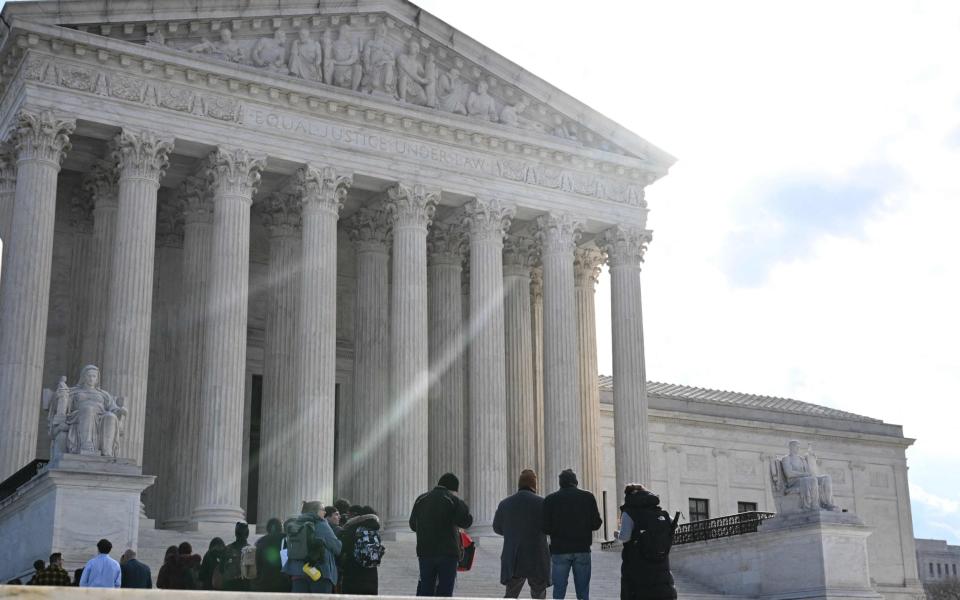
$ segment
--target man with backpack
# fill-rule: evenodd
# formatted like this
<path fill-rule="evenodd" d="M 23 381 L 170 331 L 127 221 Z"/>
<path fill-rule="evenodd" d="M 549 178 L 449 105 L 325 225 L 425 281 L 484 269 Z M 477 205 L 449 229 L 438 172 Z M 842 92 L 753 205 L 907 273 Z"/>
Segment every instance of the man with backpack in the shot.
<path fill-rule="evenodd" d="M 559 474 L 560 489 L 545 498 L 543 506 L 543 533 L 550 535 L 550 550 L 552 565 L 553 599 L 564 599 L 571 569 L 573 573 L 576 596 L 579 600 L 588 600 L 592 566 L 590 554 L 593 534 L 602 524 L 596 500 L 592 493 L 578 488 L 577 475 L 570 469 L 566 469 Z"/>
<path fill-rule="evenodd" d="M 245 522 L 237 522 L 235 526 L 235 541 L 226 546 L 220 563 L 220 581 L 221 587 L 217 587 L 215 574 L 214 588 L 226 591 L 251 591 L 251 581 L 256 578 L 255 559 L 255 548 L 248 543 L 249 533 L 249 525 Z"/>
<path fill-rule="evenodd" d="M 620 530 L 618 536 L 623 543 L 621 574 L 621 600 L 676 600 L 677 594 L 669 563 L 669 554 L 679 514 L 671 521 L 669 514 L 659 506 L 659 497 L 648 491 L 640 484 L 630 484 L 625 487 Z"/>
<path fill-rule="evenodd" d="M 460 528 L 469 528 L 474 521 L 466 503 L 457 496 L 460 481 L 453 473 L 447 473 L 441 476 L 436 487 L 416 499 L 409 520 L 409 527 L 416 533 L 417 543 L 416 548 L 419 564 L 419 577 L 416 596 L 453 596 L 460 553 Z"/>
<path fill-rule="evenodd" d="M 378 568 L 385 552 L 379 532 L 381 526 L 379 518 L 371 507 L 351 507 L 351 514 L 355 515 L 345 523 L 340 536 L 343 543 L 341 558 L 341 585 L 343 594 L 378 596 Z"/>
<path fill-rule="evenodd" d="M 303 502 L 300 516 L 286 520 L 284 528 L 287 559 L 282 568 L 282 572 L 292 577 L 292 593 L 332 593 L 338 580 L 337 559 L 341 552 L 342 544 L 324 518 L 323 504 L 317 501 Z"/>

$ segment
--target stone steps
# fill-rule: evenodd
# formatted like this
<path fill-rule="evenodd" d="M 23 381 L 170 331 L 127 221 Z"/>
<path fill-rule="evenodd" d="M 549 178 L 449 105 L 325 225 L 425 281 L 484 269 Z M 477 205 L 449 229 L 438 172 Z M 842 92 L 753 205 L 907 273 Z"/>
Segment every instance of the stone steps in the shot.
<path fill-rule="evenodd" d="M 503 596 L 504 587 L 499 583 L 500 557 L 502 538 L 480 538 L 472 571 L 458 574 L 455 597 L 498 598 Z M 139 558 L 151 567 L 155 578 L 161 565 L 166 548 L 184 541 L 190 542 L 195 552 L 202 555 L 206 550 L 212 537 L 219 536 L 229 543 L 233 538 L 233 526 L 229 524 L 201 532 L 187 532 L 151 529 L 146 521 L 141 529 L 138 553 Z M 379 571 L 380 595 L 415 595 L 418 576 L 418 567 L 414 541 L 384 541 L 387 551 Z M 591 598 L 599 600 L 620 600 L 620 553 L 599 551 L 598 544 L 592 556 Z M 723 594 L 674 571 L 679 596 L 683 600 L 746 600 Z M 567 597 L 572 599 L 575 595 L 571 577 Z M 530 592 L 527 588 L 522 595 L 526 598 Z M 260 536 L 251 535 L 251 543 Z"/>

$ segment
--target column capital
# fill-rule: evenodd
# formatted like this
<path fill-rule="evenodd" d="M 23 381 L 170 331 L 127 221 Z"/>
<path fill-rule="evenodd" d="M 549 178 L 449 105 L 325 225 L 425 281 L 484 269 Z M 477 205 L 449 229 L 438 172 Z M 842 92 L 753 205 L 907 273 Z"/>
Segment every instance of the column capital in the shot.
<path fill-rule="evenodd" d="M 151 180 L 158 185 L 169 164 L 169 155 L 174 146 L 173 137 L 163 136 L 147 130 L 124 129 L 116 136 L 113 152 L 113 156 L 119 166 L 121 178 L 134 178 Z"/>
<path fill-rule="evenodd" d="M 639 267 L 643 260 L 648 245 L 652 240 L 652 231 L 638 227 L 617 225 L 602 232 L 597 242 L 607 253 L 611 269 L 620 266 L 634 266 Z"/>
<path fill-rule="evenodd" d="M 576 243 L 580 238 L 583 222 L 569 214 L 561 213 L 551 213 L 547 215 L 538 216 L 536 220 L 537 230 L 536 236 L 541 243 L 543 255 L 572 253 Z"/>
<path fill-rule="evenodd" d="M 409 185 L 398 183 L 388 189 L 388 201 L 386 206 L 394 228 L 416 227 L 426 229 L 432 221 L 440 195 L 440 191 L 418 184 Z"/>
<path fill-rule="evenodd" d="M 346 221 L 345 225 L 348 236 L 355 245 L 358 252 L 373 252 L 388 253 L 392 234 L 392 223 L 386 211 L 381 208 L 364 207 L 355 213 Z"/>
<path fill-rule="evenodd" d="M 530 292 L 531 294 L 531 300 L 535 302 L 542 302 L 543 298 L 543 270 L 542 266 L 535 266 L 530 270 L 531 284 Z"/>
<path fill-rule="evenodd" d="M 16 185 L 16 175 L 17 169 L 15 148 L 11 142 L 0 142 L 0 194 L 9 193 L 14 193 Z"/>
<path fill-rule="evenodd" d="M 194 174 L 185 178 L 181 184 L 178 191 L 182 202 L 185 223 L 189 224 L 200 223 L 211 223 L 213 218 L 213 209 L 209 179 L 203 175 Z"/>
<path fill-rule="evenodd" d="M 574 252 L 574 265 L 575 285 L 578 287 L 587 287 L 593 289 L 598 280 L 601 271 L 601 267 L 606 258 L 605 253 L 600 249 L 593 247 L 577 247 Z"/>
<path fill-rule="evenodd" d="M 158 202 L 156 229 L 156 246 L 163 247 L 183 248 L 184 235 L 184 211 L 182 198 L 177 197 Z"/>
<path fill-rule="evenodd" d="M 52 162 L 59 167 L 71 146 L 69 136 L 73 134 L 76 124 L 74 119 L 64 118 L 49 111 L 38 112 L 24 109 L 19 112 L 12 140 L 14 146 L 18 154 L 18 160 L 38 160 Z"/>
<path fill-rule="evenodd" d="M 104 206 L 111 206 L 116 207 L 118 200 L 118 193 L 119 171 L 115 162 L 107 159 L 102 159 L 94 162 L 83 180 L 82 185 L 85 190 L 90 196 L 95 207 Z"/>
<path fill-rule="evenodd" d="M 464 204 L 462 221 L 468 234 L 472 241 L 495 241 L 501 244 L 515 213 L 515 207 L 506 204 L 496 198 L 478 197 Z"/>
<path fill-rule="evenodd" d="M 288 192 L 276 192 L 271 194 L 264 200 L 256 203 L 255 207 L 269 233 L 271 238 L 294 237 L 300 234 L 302 227 L 302 217 L 301 194 Z"/>
<path fill-rule="evenodd" d="M 459 223 L 435 223 L 429 229 L 427 239 L 427 255 L 428 265 L 438 265 L 443 264 L 457 266 L 462 266 L 466 250 L 467 239 L 465 229 Z"/>
<path fill-rule="evenodd" d="M 94 221 L 93 211 L 94 207 L 94 201 L 92 195 L 86 190 L 82 188 L 70 198 L 70 207 L 69 220 L 71 224 L 78 233 L 89 234 L 93 233 Z"/>
<path fill-rule="evenodd" d="M 520 234 L 508 234 L 504 240 L 503 256 L 504 274 L 530 277 L 530 270 L 538 263 L 539 249 L 534 238 L 528 235 Z"/>
<path fill-rule="evenodd" d="M 219 147 L 211 153 L 207 170 L 207 175 L 214 189 L 214 199 L 224 196 L 237 197 L 242 199 L 249 205 L 261 179 L 261 175 L 266 163 L 266 156 L 251 153 L 241 148 Z"/>
<path fill-rule="evenodd" d="M 353 173 L 327 166 L 321 167 L 307 165 L 297 169 L 294 187 L 305 209 L 317 208 L 337 215 L 342 207 L 343 201 L 353 183 Z"/>

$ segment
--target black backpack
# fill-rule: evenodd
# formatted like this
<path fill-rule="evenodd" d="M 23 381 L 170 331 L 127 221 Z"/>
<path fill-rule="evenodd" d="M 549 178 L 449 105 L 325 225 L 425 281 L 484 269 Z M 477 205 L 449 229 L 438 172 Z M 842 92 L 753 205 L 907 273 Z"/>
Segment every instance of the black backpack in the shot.
<path fill-rule="evenodd" d="M 671 521 L 667 512 L 662 510 L 653 515 L 643 523 L 635 522 L 633 534 L 630 541 L 635 544 L 641 557 L 649 561 L 662 561 L 668 556 L 672 545 L 676 521 Z M 642 525 L 646 529 L 641 529 Z"/>

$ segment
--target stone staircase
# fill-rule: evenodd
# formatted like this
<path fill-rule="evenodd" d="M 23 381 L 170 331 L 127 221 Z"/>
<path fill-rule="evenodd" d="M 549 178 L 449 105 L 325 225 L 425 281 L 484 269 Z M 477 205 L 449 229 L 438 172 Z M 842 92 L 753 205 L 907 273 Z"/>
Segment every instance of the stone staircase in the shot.
<path fill-rule="evenodd" d="M 149 521 L 143 521 L 140 532 L 138 557 L 151 567 L 155 578 L 162 563 L 166 547 L 185 541 L 190 542 L 195 552 L 202 555 L 206 550 L 212 537 L 219 536 L 229 543 L 233 538 L 233 526 L 229 524 L 200 532 L 186 532 L 154 529 Z M 504 590 L 499 581 L 501 538 L 480 538 L 472 571 L 458 574 L 455 597 L 501 598 Z M 386 541 L 387 552 L 379 571 L 380 595 L 411 596 L 415 594 L 418 576 L 418 567 L 414 541 Z M 598 600 L 620 600 L 620 555 L 618 551 L 601 551 L 596 544 L 592 557 L 591 598 Z M 722 594 L 675 571 L 673 572 L 681 600 L 747 600 Z M 571 576 L 567 597 L 574 598 L 575 594 Z M 529 590 L 525 589 L 521 596 L 528 598 Z M 259 536 L 251 535 L 251 544 Z"/>

